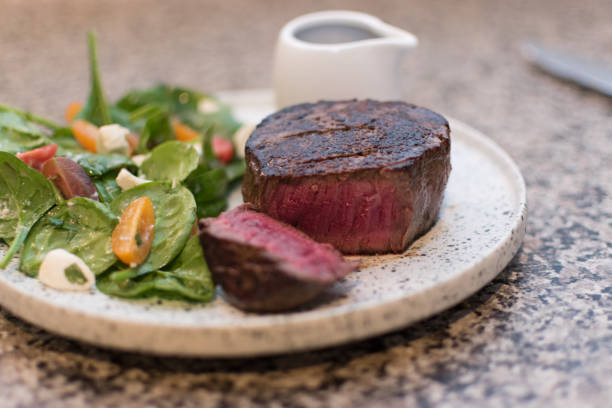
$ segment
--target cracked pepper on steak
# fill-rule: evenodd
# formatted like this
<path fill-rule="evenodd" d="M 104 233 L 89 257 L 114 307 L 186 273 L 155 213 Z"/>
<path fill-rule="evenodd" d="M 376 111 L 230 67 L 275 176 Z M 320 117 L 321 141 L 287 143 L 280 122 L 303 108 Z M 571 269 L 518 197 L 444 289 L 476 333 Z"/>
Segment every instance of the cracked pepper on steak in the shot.
<path fill-rule="evenodd" d="M 400 252 L 431 227 L 437 218 L 450 170 L 450 130 L 446 118 L 427 109 L 402 102 L 380 102 L 372 100 L 350 100 L 346 101 L 322 101 L 291 106 L 269 116 L 260 123 L 247 141 L 245 153 L 247 168 L 242 188 L 244 200 L 253 204 L 258 210 L 298 228 L 319 242 L 328 243 L 347 254 Z"/>

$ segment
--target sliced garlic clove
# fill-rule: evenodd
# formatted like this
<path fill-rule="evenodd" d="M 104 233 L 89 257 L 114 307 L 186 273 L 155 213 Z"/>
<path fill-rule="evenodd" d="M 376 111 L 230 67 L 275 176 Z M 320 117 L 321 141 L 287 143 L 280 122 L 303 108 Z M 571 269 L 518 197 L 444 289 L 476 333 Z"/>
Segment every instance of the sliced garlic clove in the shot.
<path fill-rule="evenodd" d="M 95 283 L 95 276 L 90 269 L 81 258 L 63 249 L 55 249 L 48 252 L 40 266 L 38 278 L 42 283 L 48 286 L 59 290 L 80 291 L 86 291 L 93 287 Z M 84 282 L 78 282 L 79 279 L 84 279 Z"/>

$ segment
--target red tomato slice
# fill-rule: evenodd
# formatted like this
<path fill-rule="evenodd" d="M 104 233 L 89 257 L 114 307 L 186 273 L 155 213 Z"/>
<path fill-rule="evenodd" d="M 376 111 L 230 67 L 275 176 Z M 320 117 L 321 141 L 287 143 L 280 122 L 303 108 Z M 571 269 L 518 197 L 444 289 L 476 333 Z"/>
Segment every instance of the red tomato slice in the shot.
<path fill-rule="evenodd" d="M 58 144 L 52 144 L 37 148 L 32 150 L 19 153 L 16 154 L 17 157 L 36 170 L 40 171 L 42 166 L 44 162 L 53 157 L 56 153 L 58 148 Z"/>
<path fill-rule="evenodd" d="M 233 159 L 234 153 L 234 148 L 232 142 L 227 139 L 218 136 L 214 136 L 211 141 L 213 153 L 218 160 L 225 164 L 229 163 Z"/>

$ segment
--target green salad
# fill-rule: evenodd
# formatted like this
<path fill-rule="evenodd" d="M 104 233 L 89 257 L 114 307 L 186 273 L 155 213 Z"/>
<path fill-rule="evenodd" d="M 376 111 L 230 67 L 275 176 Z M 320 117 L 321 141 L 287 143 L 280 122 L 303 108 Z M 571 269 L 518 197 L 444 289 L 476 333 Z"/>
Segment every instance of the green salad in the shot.
<path fill-rule="evenodd" d="M 131 90 L 112 105 L 106 101 L 98 68 L 95 37 L 90 33 L 88 38 L 92 88 L 84 105 L 73 103 L 66 110 L 66 126 L 12 107 L 0 104 L 0 238 L 9 247 L 0 263 L 3 270 L 16 254 L 20 252 L 19 269 L 25 274 L 39 278 L 46 265 L 66 264 L 62 272 L 71 285 L 85 282 L 87 273 L 95 275 L 96 287 L 105 294 L 129 298 L 159 297 L 201 302 L 209 301 L 214 295 L 214 287 L 197 236 L 197 219 L 217 215 L 226 208 L 228 194 L 234 183 L 239 183 L 245 169 L 244 160 L 236 155 L 233 138 L 241 126 L 233 117 L 230 109 L 212 96 L 189 89 L 160 84 L 149 89 Z M 64 250 L 78 262 L 60 254 L 61 261 L 44 260 L 52 251 Z M 45 276 L 57 275 L 57 271 L 45 271 Z M 89 271 L 80 267 L 84 263 Z"/>

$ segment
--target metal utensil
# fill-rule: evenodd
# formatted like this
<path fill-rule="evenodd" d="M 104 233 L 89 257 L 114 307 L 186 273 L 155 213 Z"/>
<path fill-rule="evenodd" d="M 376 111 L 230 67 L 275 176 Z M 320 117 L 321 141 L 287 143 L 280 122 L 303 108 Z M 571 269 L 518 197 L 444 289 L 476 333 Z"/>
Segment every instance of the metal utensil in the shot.
<path fill-rule="evenodd" d="M 599 92 L 605 95 L 612 97 L 612 68 L 566 53 L 551 49 L 532 43 L 527 43 L 522 46 L 522 52 L 525 58 L 543 70 L 557 77 L 570 81 Z"/>

